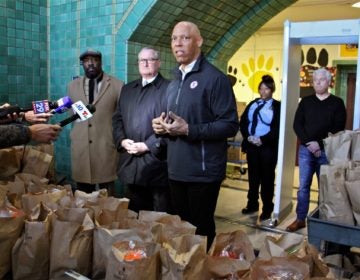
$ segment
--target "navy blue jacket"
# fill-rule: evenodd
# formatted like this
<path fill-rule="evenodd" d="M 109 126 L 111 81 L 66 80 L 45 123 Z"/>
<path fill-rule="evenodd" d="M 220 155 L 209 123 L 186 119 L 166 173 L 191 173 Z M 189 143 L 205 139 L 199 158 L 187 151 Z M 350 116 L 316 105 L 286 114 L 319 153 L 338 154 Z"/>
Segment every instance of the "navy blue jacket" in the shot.
<path fill-rule="evenodd" d="M 168 111 L 171 111 L 183 118 L 189 124 L 189 131 L 188 136 L 173 137 L 169 137 L 168 146 L 168 170 L 170 179 L 185 182 L 218 182 L 224 179 L 226 170 L 227 154 L 227 138 L 235 135 L 238 130 L 238 118 L 234 94 L 228 77 L 208 62 L 202 54 L 195 64 L 191 72 L 187 73 L 183 81 L 181 71 L 177 68 L 177 78 L 171 82 L 167 90 L 168 102 Z"/>

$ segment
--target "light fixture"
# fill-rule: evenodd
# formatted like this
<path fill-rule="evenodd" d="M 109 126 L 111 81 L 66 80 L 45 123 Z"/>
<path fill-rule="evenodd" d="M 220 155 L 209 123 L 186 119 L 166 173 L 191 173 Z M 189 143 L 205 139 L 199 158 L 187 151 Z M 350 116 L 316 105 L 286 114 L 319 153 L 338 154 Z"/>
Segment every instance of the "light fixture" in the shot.
<path fill-rule="evenodd" d="M 360 2 L 357 2 L 353 4 L 352 7 L 356 8 L 360 8 Z"/>

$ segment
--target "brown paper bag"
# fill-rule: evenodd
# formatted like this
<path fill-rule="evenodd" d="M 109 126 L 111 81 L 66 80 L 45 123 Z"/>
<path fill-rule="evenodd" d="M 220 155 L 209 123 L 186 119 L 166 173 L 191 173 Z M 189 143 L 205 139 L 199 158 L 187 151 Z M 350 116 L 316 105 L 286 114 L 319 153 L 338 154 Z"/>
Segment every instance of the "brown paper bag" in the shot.
<path fill-rule="evenodd" d="M 52 161 L 53 161 L 53 156 L 47 153 L 42 152 L 35 149 L 30 146 L 26 148 L 25 156 L 23 160 L 23 167 L 22 172 L 25 173 L 32 174 L 36 175 L 40 177 L 46 177 L 47 174 Z"/>
<path fill-rule="evenodd" d="M 30 193 L 22 195 L 22 202 L 23 208 L 25 213 L 29 215 L 32 213 L 32 209 L 38 205 L 41 202 L 45 205 L 52 210 L 56 210 L 60 207 L 59 203 L 62 198 L 67 196 L 68 194 L 66 190 L 60 190 L 54 189 L 53 191 L 44 193 L 36 194 L 30 194 Z"/>
<path fill-rule="evenodd" d="M 11 251 L 17 239 L 20 235 L 23 229 L 25 215 L 24 215 L 23 211 L 17 209 L 13 207 L 7 202 L 6 197 L 6 192 L 0 189 L 0 253 L 0 280 L 10 271 L 11 267 Z"/>
<path fill-rule="evenodd" d="M 320 219 L 351 225 L 354 225 L 354 220 L 351 208 L 349 199 L 345 187 L 345 168 L 340 164 L 338 165 L 322 165 L 320 169 L 320 188 L 319 197 L 320 201 L 319 212 Z"/>
<path fill-rule="evenodd" d="M 351 149 L 350 156 L 351 160 L 356 161 L 360 161 L 360 131 L 358 130 L 353 132 L 351 140 Z"/>
<path fill-rule="evenodd" d="M 106 269 L 108 261 L 108 258 L 111 252 L 111 247 L 115 242 L 120 241 L 144 241 L 142 237 L 138 233 L 137 229 L 118 229 L 110 227 L 105 227 L 97 226 L 94 231 L 94 239 L 93 258 L 92 275 L 92 279 L 104 279 L 106 274 Z M 148 238 L 145 237 L 145 239 L 151 240 L 151 236 L 148 232 Z M 143 231 L 142 236 L 147 235 Z"/>
<path fill-rule="evenodd" d="M 136 230 L 137 234 L 141 237 L 143 241 L 148 242 L 162 243 L 159 241 L 162 239 L 163 225 L 159 223 L 150 221 L 149 222 L 145 221 L 140 221 L 131 217 L 127 218 L 126 218 L 121 221 L 112 222 L 111 224 L 111 228 L 126 229 L 131 229 Z M 128 211 L 132 213 L 134 212 L 130 210 L 129 210 Z"/>
<path fill-rule="evenodd" d="M 250 263 L 246 261 L 237 260 L 232 258 L 224 257 L 206 256 L 205 265 L 206 273 L 201 277 L 205 280 L 212 279 L 229 279 L 233 280 L 240 279 L 245 279 L 245 277 L 250 271 Z"/>
<path fill-rule="evenodd" d="M 280 279 L 309 279 L 310 277 L 309 266 L 305 263 L 299 260 L 293 258 L 283 257 L 285 258 L 278 257 L 274 257 L 269 260 L 256 259 L 251 268 L 251 272 L 250 277 L 251 280 Z"/>
<path fill-rule="evenodd" d="M 336 164 L 343 163 L 349 161 L 350 157 L 350 151 L 352 135 L 352 131 L 346 130 L 345 131 L 341 131 L 335 134 L 333 134 L 323 140 L 324 145 L 325 153 L 327 157 L 329 164 Z"/>
<path fill-rule="evenodd" d="M 181 222 L 181 218 L 180 217 L 176 215 L 172 215 L 165 212 L 150 211 L 142 210 L 140 211 L 139 212 L 139 218 L 137 218 L 141 221 L 152 221 L 157 222 L 160 220 L 164 221 L 164 223 L 176 223 Z"/>
<path fill-rule="evenodd" d="M 345 181 L 356 181 L 360 179 L 360 162 L 358 162 L 350 161 L 346 170 L 345 179 Z"/>
<path fill-rule="evenodd" d="M 21 279 L 25 280 L 30 279 L 48 279 L 49 277 L 50 242 L 51 210 L 47 208 L 42 203 L 35 207 L 30 220 L 25 221 L 25 228 L 22 237 L 18 239 L 12 251 L 12 267 L 13 279 L 17 280 Z"/>
<path fill-rule="evenodd" d="M 345 186 L 350 200 L 351 206 L 355 220 L 357 225 L 360 225 L 360 168 L 358 165 L 357 167 L 349 168 L 346 171 L 346 177 Z"/>
<path fill-rule="evenodd" d="M 351 162 L 348 169 L 346 169 L 345 186 L 348 193 L 351 205 L 351 208 L 353 212 L 356 223 L 356 225 L 360 225 L 360 193 L 359 195 L 360 187 L 360 166 L 358 162 Z M 360 136 L 359 139 L 360 141 Z"/>
<path fill-rule="evenodd" d="M 159 253 L 160 245 L 155 243 L 142 242 L 134 241 L 135 248 L 141 249 L 146 253 L 146 257 L 138 260 L 130 261 L 125 261 L 124 259 L 129 249 L 129 241 L 121 241 L 113 244 L 112 247 L 111 252 L 109 256 L 106 274 L 106 280 L 120 279 L 135 280 L 156 280 L 160 279 L 160 262 Z"/>
<path fill-rule="evenodd" d="M 93 265 L 92 272 L 92 279 L 104 279 L 106 272 L 107 260 L 110 253 L 112 244 L 118 241 L 128 241 L 132 240 L 135 241 L 151 242 L 153 241 L 152 234 L 152 230 L 149 222 L 147 227 L 144 227 L 145 222 L 141 222 L 137 220 L 127 218 L 129 210 L 127 209 L 128 201 L 123 201 L 119 199 L 111 198 L 106 198 L 111 203 L 102 205 L 103 209 L 102 208 L 95 218 L 96 227 L 94 233 Z M 139 222 L 137 224 L 131 223 L 133 221 Z M 157 224 L 159 228 L 161 224 Z M 143 226 L 141 229 L 140 225 Z"/>
<path fill-rule="evenodd" d="M 73 270 L 88 277 L 91 273 L 93 244 L 93 234 L 94 226 L 89 209 L 81 208 L 69 208 L 67 209 L 60 209 L 56 211 L 52 223 L 52 229 L 50 255 L 50 279 L 58 279 L 62 277 L 67 270 Z"/>
<path fill-rule="evenodd" d="M 103 213 L 101 215 L 105 215 L 104 212 L 109 213 L 111 221 L 120 221 L 117 219 L 121 219 L 124 217 L 115 217 L 118 215 L 114 213 L 120 212 L 119 213 L 119 215 L 123 215 L 125 212 L 128 218 L 130 214 L 131 215 L 129 211 L 123 211 L 128 209 L 129 199 L 125 198 L 119 198 L 104 196 L 100 195 L 100 196 L 93 200 L 86 200 L 82 201 L 85 202 L 84 207 L 93 209 L 94 211 L 95 217 L 99 217 L 99 213 Z M 103 216 L 103 223 L 101 224 L 108 224 L 111 222 L 104 221 L 105 218 Z M 84 204 L 82 203 L 78 200 L 77 201 L 78 206 Z M 137 218 L 137 213 L 136 213 L 134 218 Z"/>
<path fill-rule="evenodd" d="M 191 224 L 190 223 L 185 221 L 181 221 L 180 223 L 176 224 L 170 224 L 162 223 L 162 231 L 159 240 L 160 243 L 166 242 L 176 237 L 180 237 L 183 235 L 194 235 L 196 231 L 196 227 Z"/>
<path fill-rule="evenodd" d="M 110 196 L 102 196 L 104 197 L 99 197 L 95 202 L 87 201 L 87 207 L 92 206 L 99 206 L 99 210 L 106 209 L 106 210 L 115 211 L 120 208 L 123 209 L 128 209 L 129 201 L 129 199 L 125 198 L 117 198 Z"/>
<path fill-rule="evenodd" d="M 5 184 L 0 184 L 0 189 L 1 189 L 7 193 L 7 198 L 12 205 L 19 209 L 23 209 L 21 199 L 22 196 L 25 192 L 25 184 L 22 182 L 8 182 Z"/>
<path fill-rule="evenodd" d="M 39 142 L 39 144 L 31 146 L 32 149 L 36 150 L 49 155 L 52 156 L 52 159 L 50 163 L 49 164 L 47 175 L 43 176 L 49 179 L 52 180 L 54 179 L 56 175 L 55 170 L 55 164 L 54 149 L 54 145 L 53 143 L 49 144 L 40 144 Z"/>
<path fill-rule="evenodd" d="M 13 176 L 21 170 L 21 158 L 23 147 L 12 147 L 10 148 L 4 149 L 0 149 L 0 180 L 11 180 Z"/>
<path fill-rule="evenodd" d="M 333 279 L 332 274 L 329 270 L 329 269 L 326 263 L 325 263 L 316 247 L 310 244 L 305 240 L 301 244 L 301 245 L 300 249 L 295 252 L 294 252 L 293 256 L 297 257 L 300 260 L 308 264 L 310 271 L 310 275 L 312 278 L 315 277 L 319 278 L 326 277 Z"/>
<path fill-rule="evenodd" d="M 92 203 L 96 205 L 99 204 L 99 199 L 108 197 L 108 194 L 107 189 L 101 189 L 97 191 L 93 191 L 92 193 L 87 193 L 82 191 L 76 190 L 74 196 L 77 207 L 83 207 L 87 202 Z"/>
<path fill-rule="evenodd" d="M 182 235 L 182 236 L 174 238 L 163 244 L 163 249 L 160 250 L 161 264 L 162 264 L 161 271 L 161 279 L 168 280 L 191 279 L 204 279 L 205 271 L 204 264 L 206 256 L 206 237 L 197 235 Z"/>
<path fill-rule="evenodd" d="M 147 221 L 141 221 L 133 219 L 128 219 L 126 220 L 126 224 L 122 224 L 122 228 L 136 229 L 137 233 L 143 240 L 147 242 L 151 242 L 160 243 L 159 241 L 162 239 L 163 225 L 159 223 L 150 221 L 146 222 Z"/>
<path fill-rule="evenodd" d="M 297 234 L 282 234 L 276 235 L 272 234 L 271 236 L 266 236 L 266 237 L 259 251 L 258 258 L 263 259 L 270 259 L 273 257 L 285 257 L 292 254 L 297 251 L 303 246 L 302 244 L 304 241 L 304 236 Z"/>
<path fill-rule="evenodd" d="M 19 182 L 24 182 L 25 186 L 26 192 L 32 192 L 34 193 L 41 192 L 48 189 L 48 185 L 49 181 L 47 178 L 43 178 L 33 174 L 23 173 L 16 173 L 14 181 L 16 182 L 21 181 Z"/>
<path fill-rule="evenodd" d="M 166 242 L 176 237 L 183 236 L 181 235 L 195 234 L 197 228 L 188 222 L 180 220 L 182 219 L 177 215 L 171 215 L 163 212 L 149 211 L 139 211 L 139 221 L 151 221 L 156 222 L 162 224 L 162 232 L 160 238 L 156 241 L 160 243 Z"/>
<path fill-rule="evenodd" d="M 345 182 L 345 185 L 350 198 L 351 206 L 356 223 L 357 226 L 360 226 L 360 180 L 356 181 L 350 182 Z"/>
<path fill-rule="evenodd" d="M 235 257 L 239 259 L 251 262 L 255 259 L 254 249 L 247 235 L 241 229 L 236 231 L 227 233 L 221 233 L 216 235 L 214 240 L 209 250 L 209 255 L 214 256 L 223 256 L 228 253 L 229 257 Z"/>

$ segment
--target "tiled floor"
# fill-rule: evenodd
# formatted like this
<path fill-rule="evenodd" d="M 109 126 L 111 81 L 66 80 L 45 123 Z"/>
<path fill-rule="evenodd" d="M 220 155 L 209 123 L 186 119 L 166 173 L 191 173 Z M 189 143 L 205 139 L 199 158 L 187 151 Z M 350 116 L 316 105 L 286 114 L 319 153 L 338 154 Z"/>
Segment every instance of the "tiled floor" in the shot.
<path fill-rule="evenodd" d="M 258 221 L 258 215 L 261 212 L 250 215 L 243 215 L 240 210 L 245 207 L 247 202 L 247 191 L 248 189 L 247 174 L 241 175 L 237 179 L 233 178 L 231 179 L 227 178 L 224 182 L 221 188 L 216 210 L 215 215 L 215 219 L 217 228 L 217 232 L 229 232 L 241 229 L 242 230 L 247 233 L 252 244 L 255 249 L 260 249 L 266 236 L 271 235 L 285 234 L 292 235 L 303 235 L 305 238 L 307 234 L 307 229 L 302 229 L 295 233 L 289 233 L 285 231 L 286 226 L 290 224 L 295 218 L 296 196 L 298 181 L 298 169 L 295 167 L 293 197 L 293 207 L 292 212 L 275 227 L 270 227 L 265 224 Z M 310 211 L 316 208 L 318 194 L 316 177 L 314 177 L 311 195 Z"/>

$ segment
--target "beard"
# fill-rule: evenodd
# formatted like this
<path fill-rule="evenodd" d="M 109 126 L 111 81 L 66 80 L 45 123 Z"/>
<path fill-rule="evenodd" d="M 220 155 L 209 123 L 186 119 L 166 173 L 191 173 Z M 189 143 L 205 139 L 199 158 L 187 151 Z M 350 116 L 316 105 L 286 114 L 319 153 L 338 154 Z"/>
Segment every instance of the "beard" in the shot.
<path fill-rule="evenodd" d="M 84 68 L 86 77 L 90 79 L 94 79 L 100 75 L 101 71 L 101 70 L 94 67 L 90 67 L 86 69 L 85 70 Z"/>

